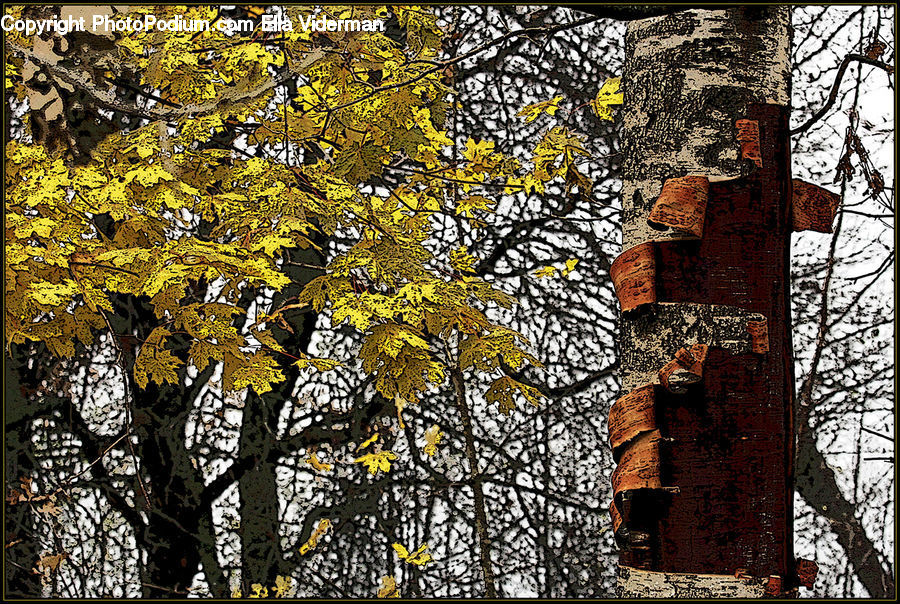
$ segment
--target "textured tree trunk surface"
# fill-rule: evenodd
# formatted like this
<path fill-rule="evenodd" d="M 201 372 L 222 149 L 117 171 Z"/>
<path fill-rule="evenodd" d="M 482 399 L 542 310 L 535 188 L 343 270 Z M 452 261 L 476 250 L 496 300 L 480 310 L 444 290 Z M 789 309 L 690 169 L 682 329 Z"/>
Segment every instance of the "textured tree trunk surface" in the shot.
<path fill-rule="evenodd" d="M 792 225 L 788 115 L 790 92 L 790 15 L 787 7 L 689 11 L 630 22 L 626 36 L 623 212 L 624 252 L 610 270 L 623 311 L 620 334 L 622 396 L 610 412 L 610 433 L 618 466 L 613 477 L 614 499 L 611 509 L 620 549 L 619 595 L 626 597 L 752 597 L 790 593 L 796 583 L 792 545 L 793 447 L 793 370 L 789 306 L 789 248 Z"/>

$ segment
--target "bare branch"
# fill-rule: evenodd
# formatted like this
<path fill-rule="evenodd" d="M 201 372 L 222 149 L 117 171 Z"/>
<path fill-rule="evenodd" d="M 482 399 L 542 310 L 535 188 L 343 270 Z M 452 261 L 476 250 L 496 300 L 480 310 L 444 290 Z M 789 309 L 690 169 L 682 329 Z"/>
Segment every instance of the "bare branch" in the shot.
<path fill-rule="evenodd" d="M 802 125 L 790 131 L 791 136 L 805 132 L 828 112 L 834 104 L 836 100 L 844 74 L 850 63 L 855 61 L 883 69 L 890 75 L 894 72 L 892 67 L 880 61 L 872 59 L 862 55 L 852 54 L 845 57 L 838 69 L 833 86 L 827 100 L 823 106 L 811 116 L 809 120 Z"/>

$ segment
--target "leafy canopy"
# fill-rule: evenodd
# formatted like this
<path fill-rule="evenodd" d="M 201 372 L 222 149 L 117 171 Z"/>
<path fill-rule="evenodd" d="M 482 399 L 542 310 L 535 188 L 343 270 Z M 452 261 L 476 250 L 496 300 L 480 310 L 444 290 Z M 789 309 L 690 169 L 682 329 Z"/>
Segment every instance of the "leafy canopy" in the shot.
<path fill-rule="evenodd" d="M 499 194 L 542 193 L 552 180 L 590 196 L 592 181 L 578 170 L 577 160 L 588 155 L 578 135 L 560 124 L 546 131 L 526 163 L 498 152 L 490 140 L 453 141 L 445 127 L 454 105 L 450 63 L 442 62 L 443 33 L 430 9 L 416 6 L 327 6 L 332 18 L 374 19 L 395 16 L 406 37 L 403 45 L 381 32 L 308 32 L 296 25 L 316 8 L 296 6 L 285 9 L 295 31 L 242 36 L 215 28 L 203 32 L 133 31 L 115 34 L 114 47 L 92 73 L 68 66 L 66 85 L 81 85 L 96 99 L 105 99 L 117 74 L 137 74 L 135 83 L 154 103 L 144 105 L 139 126 L 111 133 L 91 150 L 89 161 L 74 163 L 64 150 L 51 151 L 24 136 L 7 143 L 6 179 L 6 345 L 40 341 L 57 357 L 72 357 L 106 333 L 120 350 L 133 334 L 113 333 L 111 317 L 130 299 L 146 302 L 153 311 L 152 331 L 136 345 L 130 372 L 137 387 L 182 383 L 188 364 L 200 371 L 221 363 L 224 390 L 266 392 L 285 379 L 284 358 L 300 369 L 330 370 L 351 359 L 316 358 L 281 345 L 277 330 L 291 329 L 285 313 L 304 310 L 328 314 L 334 327 L 346 323 L 364 335 L 358 359 L 380 393 L 401 408 L 446 381 L 449 368 L 495 375 L 485 397 L 508 414 L 518 397 L 537 404 L 539 391 L 504 374 L 539 362 L 528 353 L 524 336 L 489 319 L 490 306 L 510 308 L 516 301 L 477 274 L 478 260 L 461 244 L 442 251 L 433 243 L 435 225 L 448 218 L 476 236 L 496 207 Z M 23 102 L 27 95 L 23 75 L 40 54 L 34 38 L 8 31 L 5 88 Z M 150 11 L 159 18 L 216 19 L 216 7 L 138 6 L 116 18 L 139 18 Z M 290 269 L 297 250 L 316 250 L 325 260 L 301 281 Z M 394 452 L 376 449 L 356 459 L 372 474 L 389 471 Z M 622 103 L 617 81 L 610 80 L 595 100 L 594 109 L 609 118 L 611 104 Z M 520 114 L 529 122 L 558 111 L 562 96 L 525 107 Z M 293 288 L 300 292 L 283 303 L 251 307 L 251 301 Z M 431 560 L 423 546 L 411 554 L 394 544 L 400 557 L 415 566 Z M 427 456 L 435 453 L 443 435 L 436 425 L 425 434 Z M 570 260 L 563 270 L 548 266 L 537 275 L 570 274 L 578 260 Z M 332 467 L 310 452 L 307 462 L 317 471 L 328 472 Z M 303 548 L 311 550 L 329 526 L 325 523 Z M 187 342 L 187 355 L 176 353 L 175 342 Z M 345 245 L 328 247 L 338 235 Z"/>

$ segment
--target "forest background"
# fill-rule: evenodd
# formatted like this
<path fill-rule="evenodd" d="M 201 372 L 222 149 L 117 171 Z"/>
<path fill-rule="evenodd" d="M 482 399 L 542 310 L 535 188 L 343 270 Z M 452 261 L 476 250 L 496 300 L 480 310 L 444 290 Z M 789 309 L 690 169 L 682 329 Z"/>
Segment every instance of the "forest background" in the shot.
<path fill-rule="evenodd" d="M 612 593 L 616 555 L 607 511 L 612 464 L 605 419 L 617 395 L 615 335 L 618 312 L 607 269 L 621 250 L 617 84 L 624 55 L 624 22 L 558 7 L 323 7 L 336 17 L 384 18 L 386 34 L 340 33 L 237 38 L 221 34 L 129 35 L 5 36 L 6 78 L 5 503 L 7 594 L 73 597 L 194 595 L 479 596 L 490 572 L 500 596 L 584 597 Z M 840 191 L 843 202 L 832 234 L 801 233 L 794 239 L 792 290 L 801 458 L 815 470 L 796 495 L 796 551 L 823 568 L 812 596 L 877 596 L 894 588 L 894 89 L 884 69 L 843 59 L 868 53 L 893 66 L 894 12 L 887 6 L 827 6 L 794 9 L 792 127 L 829 108 L 793 139 L 793 175 Z M 262 7 L 193 10 L 209 18 L 261 19 Z M 34 16 L 59 15 L 60 7 L 7 8 Z"/>

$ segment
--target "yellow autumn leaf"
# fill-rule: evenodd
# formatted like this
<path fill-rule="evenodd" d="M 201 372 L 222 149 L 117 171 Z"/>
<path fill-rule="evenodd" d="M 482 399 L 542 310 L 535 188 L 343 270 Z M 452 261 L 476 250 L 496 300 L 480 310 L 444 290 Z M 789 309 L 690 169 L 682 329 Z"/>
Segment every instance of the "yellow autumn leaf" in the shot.
<path fill-rule="evenodd" d="M 511 410 L 516 408 L 515 398 L 517 394 L 524 398 L 533 405 L 539 405 L 539 400 L 542 395 L 536 388 L 523 384 L 508 376 L 504 376 L 494 381 L 486 393 L 485 397 L 488 403 L 497 403 L 501 412 L 507 416 Z"/>
<path fill-rule="evenodd" d="M 364 455 L 356 459 L 355 462 L 364 464 L 369 472 L 374 475 L 379 471 L 390 472 L 390 461 L 398 459 L 392 451 L 383 451 L 381 452 Z"/>
<path fill-rule="evenodd" d="M 464 245 L 450 251 L 450 265 L 454 270 L 465 273 L 474 271 L 475 264 L 477 263 L 478 259 L 468 253 L 468 246 Z"/>
<path fill-rule="evenodd" d="M 157 184 L 162 181 L 172 181 L 174 177 L 170 174 L 158 164 L 151 164 L 139 167 L 126 173 L 124 177 L 126 182 L 133 182 L 143 187 L 150 187 Z"/>
<path fill-rule="evenodd" d="M 308 463 L 315 469 L 319 471 L 325 472 L 329 472 L 332 468 L 331 464 L 325 463 L 320 461 L 315 453 L 310 453 L 305 460 L 307 464 Z"/>
<path fill-rule="evenodd" d="M 33 283 L 28 292 L 29 297 L 37 304 L 56 306 L 69 301 L 78 290 L 77 284 L 72 279 L 67 279 L 60 283 L 55 283 L 44 281 Z"/>
<path fill-rule="evenodd" d="M 377 431 L 371 437 L 359 445 L 356 450 L 357 452 L 361 451 L 369 446 L 376 441 L 380 437 Z"/>
<path fill-rule="evenodd" d="M 557 269 L 552 266 L 546 266 L 541 268 L 534 272 L 534 275 L 539 278 L 552 277 L 556 273 Z"/>
<path fill-rule="evenodd" d="M 325 534 L 331 525 L 330 519 L 322 519 L 308 540 L 300 547 L 299 551 L 301 555 L 304 555 L 316 547 L 320 538 Z"/>
<path fill-rule="evenodd" d="M 596 96 L 591 102 L 591 106 L 597 116 L 604 120 L 613 121 L 611 105 L 621 105 L 624 100 L 624 95 L 620 91 L 621 77 L 614 77 L 606 80 Z"/>
<path fill-rule="evenodd" d="M 557 96 L 550 100 L 540 102 L 526 106 L 517 113 L 518 116 L 524 116 L 527 124 L 535 120 L 541 113 L 545 112 L 550 115 L 554 115 L 559 108 L 559 104 L 563 97 L 561 96 Z"/>
<path fill-rule="evenodd" d="M 273 589 L 273 593 L 276 598 L 285 598 L 290 589 L 292 582 L 292 578 L 278 575 L 275 580 L 275 586 Z"/>
<path fill-rule="evenodd" d="M 466 143 L 466 147 L 462 152 L 463 157 L 472 162 L 474 162 L 493 152 L 495 143 L 483 140 L 477 143 L 473 138 L 469 138 Z"/>
<path fill-rule="evenodd" d="M 271 355 L 259 350 L 242 366 L 237 368 L 231 375 L 231 390 L 239 391 L 251 386 L 260 395 L 272 390 L 272 384 L 283 381 L 286 379 L 277 362 Z"/>
<path fill-rule="evenodd" d="M 579 262 L 579 259 L 570 259 L 565 261 L 565 268 L 560 269 L 551 265 L 546 266 L 539 269 L 534 272 L 534 275 L 539 278 L 553 277 L 558 272 L 561 277 L 567 277 L 574 269 Z"/>
<path fill-rule="evenodd" d="M 426 444 L 423 450 L 428 456 L 433 456 L 437 451 L 437 446 L 440 442 L 443 436 L 443 433 L 438 425 L 436 423 L 426 431 L 425 436 Z"/>
<path fill-rule="evenodd" d="M 332 359 L 315 357 L 311 357 L 301 353 L 298 359 L 292 364 L 301 369 L 306 369 L 311 367 L 321 372 L 325 372 L 330 371 L 342 365 L 342 363 Z"/>
<path fill-rule="evenodd" d="M 251 584 L 252 593 L 248 597 L 257 599 L 268 598 L 268 589 L 260 584 Z"/>
<path fill-rule="evenodd" d="M 456 207 L 455 213 L 458 215 L 463 215 L 469 218 L 473 218 L 475 210 L 492 211 L 492 206 L 496 204 L 496 200 L 492 200 L 480 195 L 471 195 L 459 200 Z"/>
<path fill-rule="evenodd" d="M 134 380 L 142 389 L 147 387 L 150 380 L 162 386 L 167 383 L 177 384 L 179 380 L 177 370 L 184 363 L 167 349 L 145 344 L 141 348 L 133 368 Z"/>
<path fill-rule="evenodd" d="M 428 543 L 423 543 L 415 552 L 411 553 L 402 545 L 398 543 L 391 544 L 401 561 L 417 566 L 423 566 L 433 561 L 432 557 L 427 551 L 428 547 Z"/>
<path fill-rule="evenodd" d="M 408 403 L 409 402 L 398 393 L 394 397 L 394 402 L 399 425 L 400 429 L 405 429 L 406 425 L 403 419 L 403 411 Z"/>
<path fill-rule="evenodd" d="M 396 580 L 394 576 L 385 576 L 381 578 L 382 586 L 377 592 L 376 596 L 379 598 L 399 598 L 400 596 Z"/>

